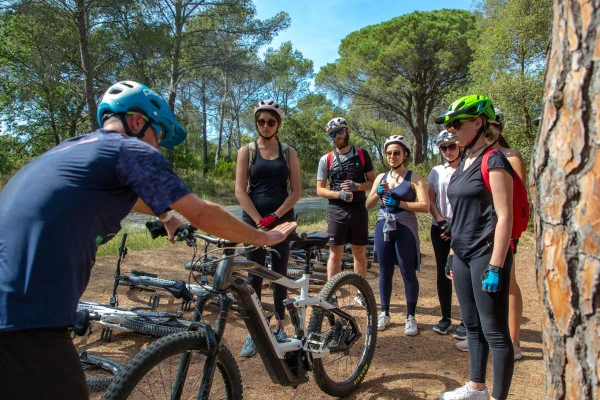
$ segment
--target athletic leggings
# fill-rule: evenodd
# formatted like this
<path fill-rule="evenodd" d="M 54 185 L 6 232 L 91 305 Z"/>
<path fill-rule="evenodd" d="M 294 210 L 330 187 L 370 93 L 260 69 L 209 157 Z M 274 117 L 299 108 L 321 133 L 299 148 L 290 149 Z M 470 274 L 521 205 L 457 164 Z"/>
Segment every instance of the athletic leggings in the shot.
<path fill-rule="evenodd" d="M 503 278 L 503 287 L 499 292 L 489 293 L 482 290 L 482 274 L 487 269 L 491 256 L 491 250 L 484 255 L 467 261 L 455 256 L 453 258 L 453 265 L 454 283 L 462 314 L 462 318 L 467 331 L 470 362 L 470 380 L 479 383 L 485 383 L 487 362 L 490 349 L 492 354 L 493 376 L 493 388 L 492 397 L 498 400 L 503 400 L 507 398 L 512 378 L 514 366 L 514 351 L 510 336 L 508 324 L 508 307 L 510 275 L 513 258 L 512 251 L 508 251 L 502 272 Z"/>
<path fill-rule="evenodd" d="M 287 269 L 290 253 L 290 244 L 287 240 L 272 247 L 277 253 L 271 252 L 271 269 L 276 272 L 283 275 L 287 275 Z M 284 320 L 285 310 L 283 302 L 287 297 L 287 288 L 277 284 L 273 284 L 273 295 L 275 310 L 275 315 L 277 320 Z M 247 259 L 256 263 L 264 266 L 267 252 L 264 248 L 258 248 L 247 255 Z M 248 274 L 248 281 L 254 289 L 260 301 L 261 295 L 263 278 L 257 276 L 252 274 Z M 243 220 L 251 226 L 256 226 L 250 217 L 243 216 Z"/>
<path fill-rule="evenodd" d="M 376 222 L 375 235 L 375 250 L 377 254 L 380 274 L 379 278 L 380 302 L 382 308 L 389 308 L 392 290 L 395 264 L 399 265 L 404 282 L 406 299 L 407 303 L 417 304 L 419 292 L 419 284 L 416 273 L 417 261 L 417 247 L 415 239 L 409 228 L 399 223 L 395 231 L 390 232 L 389 242 L 384 242 L 383 228 L 385 221 L 381 220 Z"/>
<path fill-rule="evenodd" d="M 447 320 L 451 320 L 452 287 L 452 280 L 448 279 L 445 274 L 445 268 L 447 260 L 447 257 L 450 251 L 450 240 L 445 240 L 440 237 L 442 232 L 438 225 L 432 225 L 430 233 L 436 261 L 437 271 L 437 289 L 439 302 L 441 311 L 442 319 Z"/>

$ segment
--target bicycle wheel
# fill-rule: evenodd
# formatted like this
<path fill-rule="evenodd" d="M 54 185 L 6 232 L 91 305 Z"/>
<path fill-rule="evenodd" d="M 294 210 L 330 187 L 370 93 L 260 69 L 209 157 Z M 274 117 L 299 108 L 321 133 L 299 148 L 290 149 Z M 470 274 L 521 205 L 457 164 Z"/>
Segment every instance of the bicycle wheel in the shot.
<path fill-rule="evenodd" d="M 112 382 L 102 399 L 111 400 L 128 399 L 132 400 L 171 399 L 171 391 L 178 369 L 180 358 L 185 354 L 190 354 L 190 360 L 180 399 L 197 399 L 204 367 L 208 352 L 205 335 L 201 332 L 195 331 L 175 334 L 159 339 L 148 346 L 125 365 L 121 372 Z M 232 354 L 225 346 L 221 345 L 217 354 L 217 367 L 214 373 L 209 399 L 242 399 L 242 384 L 239 369 Z"/>
<path fill-rule="evenodd" d="M 328 311 L 317 307 L 313 308 L 308 330 L 325 335 L 331 354 L 324 358 L 314 358 L 313 363 L 313 376 L 318 386 L 326 393 L 332 396 L 343 397 L 349 395 L 357 389 L 365 377 L 370 365 L 375 350 L 377 334 L 376 324 L 376 302 L 370 285 L 364 278 L 353 272 L 347 271 L 335 275 L 323 288 L 320 293 L 320 297 L 333 304 L 337 303 L 338 307 L 355 318 L 358 329 L 357 333 L 346 320 Z M 364 308 L 356 299 L 358 290 L 362 295 L 365 304 Z"/>
<path fill-rule="evenodd" d="M 81 351 L 79 354 L 81 364 L 85 375 L 88 388 L 90 392 L 97 392 L 106 390 L 109 386 L 116 374 L 123 368 L 122 364 L 110 359 L 101 356 L 90 354 L 86 351 Z"/>
<path fill-rule="evenodd" d="M 122 326 L 135 332 L 156 337 L 161 337 L 175 333 L 185 331 L 191 323 L 190 321 L 179 319 L 172 317 L 161 318 L 157 317 L 131 316 L 123 317 L 121 324 Z"/>

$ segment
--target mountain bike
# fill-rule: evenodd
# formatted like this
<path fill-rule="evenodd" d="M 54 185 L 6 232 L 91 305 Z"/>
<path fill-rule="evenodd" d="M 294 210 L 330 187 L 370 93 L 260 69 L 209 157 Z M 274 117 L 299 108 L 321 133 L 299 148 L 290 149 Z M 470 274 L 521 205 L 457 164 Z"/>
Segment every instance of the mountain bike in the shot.
<path fill-rule="evenodd" d="M 229 294 L 239 303 L 238 311 L 253 339 L 267 372 L 274 383 L 295 387 L 308 381 L 310 372 L 321 390 L 330 395 L 342 397 L 354 392 L 365 378 L 375 350 L 377 336 L 376 321 L 376 302 L 370 286 L 364 278 L 354 272 L 346 271 L 336 275 L 323 288 L 318 296 L 309 296 L 309 283 L 310 271 L 308 267 L 302 277 L 294 281 L 257 264 L 234 258 L 254 249 L 250 247 L 239 249 L 235 243 L 194 232 L 191 227 L 180 231 L 178 235 L 201 238 L 223 249 L 223 254 L 218 263 L 211 294 L 220 298 L 219 318 L 215 327 L 201 321 L 202 310 L 209 296 L 198 295 L 191 324 L 187 331 L 173 334 L 157 340 L 132 358 L 115 378 L 105 394 L 103 399 L 196 398 L 201 399 L 216 398 L 241 399 L 243 394 L 240 372 L 233 356 L 222 340 L 233 301 Z M 255 292 L 247 282 L 244 273 L 251 273 L 292 289 L 300 289 L 300 295 L 283 301 L 294 329 L 292 337 L 278 343 L 272 332 Z M 367 303 L 364 307 L 354 300 L 359 290 Z M 312 305 L 312 314 L 307 322 L 307 307 Z"/>

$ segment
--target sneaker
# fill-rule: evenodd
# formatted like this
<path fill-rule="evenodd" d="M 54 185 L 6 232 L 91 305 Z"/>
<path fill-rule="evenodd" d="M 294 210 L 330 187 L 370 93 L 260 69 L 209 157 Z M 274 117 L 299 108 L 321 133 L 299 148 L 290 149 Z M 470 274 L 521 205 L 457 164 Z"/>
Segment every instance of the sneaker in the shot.
<path fill-rule="evenodd" d="M 452 329 L 452 325 L 450 320 L 441 319 L 432 329 L 439 334 L 444 335 L 445 335 Z"/>
<path fill-rule="evenodd" d="M 454 338 L 460 340 L 466 340 L 467 338 L 467 333 L 466 328 L 462 322 L 460 322 L 462 323 L 458 326 L 453 335 Z"/>
<path fill-rule="evenodd" d="M 514 348 L 514 359 L 515 361 L 519 360 L 523 358 L 523 354 L 520 347 L 518 346 L 514 346 L 513 344 Z"/>
<path fill-rule="evenodd" d="M 287 335 L 285 331 L 286 330 L 280 329 L 279 331 L 275 332 L 274 332 L 277 342 L 283 342 L 287 341 Z"/>
<path fill-rule="evenodd" d="M 251 336 L 252 335 L 247 335 L 245 342 L 240 353 L 240 356 L 245 357 L 252 357 L 256 352 L 256 350 L 255 345 Z"/>
<path fill-rule="evenodd" d="M 475 400 L 489 400 L 489 396 L 487 386 L 482 390 L 476 390 L 471 387 L 469 381 L 465 385 L 452 391 L 441 393 L 439 400 L 462 400 L 466 399 Z"/>
<path fill-rule="evenodd" d="M 468 342 L 467 340 L 464 340 L 457 342 L 455 345 L 456 348 L 461 351 L 468 352 L 469 350 Z"/>
<path fill-rule="evenodd" d="M 391 320 L 390 316 L 388 315 L 383 311 L 382 311 L 379 316 L 377 322 L 377 328 L 379 331 L 383 331 L 390 324 Z"/>
<path fill-rule="evenodd" d="M 410 336 L 414 336 L 418 334 L 417 322 L 414 316 L 410 315 L 409 315 L 406 320 L 405 327 L 405 332 L 404 330 L 405 335 Z"/>
<path fill-rule="evenodd" d="M 358 291 L 354 299 L 361 307 L 366 308 L 367 306 L 366 301 L 360 291 Z"/>

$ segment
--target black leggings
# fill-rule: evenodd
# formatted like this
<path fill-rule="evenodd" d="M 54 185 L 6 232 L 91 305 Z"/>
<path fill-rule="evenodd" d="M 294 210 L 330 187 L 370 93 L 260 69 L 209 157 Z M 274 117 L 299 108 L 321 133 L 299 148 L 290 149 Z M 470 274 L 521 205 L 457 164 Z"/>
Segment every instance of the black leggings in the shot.
<path fill-rule="evenodd" d="M 492 354 L 493 376 L 493 388 L 492 397 L 498 400 L 503 400 L 507 398 L 512 378 L 514 366 L 514 351 L 510 336 L 508 322 L 508 307 L 510 275 L 513 258 L 512 251 L 508 251 L 502 272 L 503 276 L 503 286 L 500 291 L 492 293 L 483 292 L 481 276 L 488 266 L 491 256 L 491 249 L 487 254 L 474 259 L 464 260 L 454 255 L 453 263 L 454 282 L 462 314 L 462 318 L 467 331 L 467 338 L 469 347 L 470 367 L 470 380 L 479 383 L 485 383 L 487 362 L 490 349 Z"/>
<path fill-rule="evenodd" d="M 452 286 L 452 280 L 448 279 L 445 274 L 445 268 L 448 255 L 450 251 L 450 240 L 443 240 L 440 236 L 442 232 L 438 225 L 432 225 L 431 228 L 430 233 L 436 261 L 437 271 L 437 289 L 439 302 L 441 311 L 442 319 L 447 320 L 451 320 Z"/>
<path fill-rule="evenodd" d="M 272 247 L 277 253 L 271 252 L 271 269 L 276 272 L 283 275 L 287 274 L 288 265 L 290 253 L 290 244 L 287 240 Z M 273 284 L 273 297 L 275 309 L 275 316 L 277 320 L 284 320 L 285 308 L 282 302 L 287 299 L 287 288 L 277 284 Z M 261 265 L 265 266 L 267 251 L 263 248 L 259 248 L 249 253 L 246 258 Z M 254 289 L 260 301 L 261 295 L 263 278 L 252 274 L 248 274 L 248 281 Z M 251 217 L 243 216 L 243 220 L 251 226 L 256 226 Z M 289 220 L 283 218 L 280 220 Z"/>

